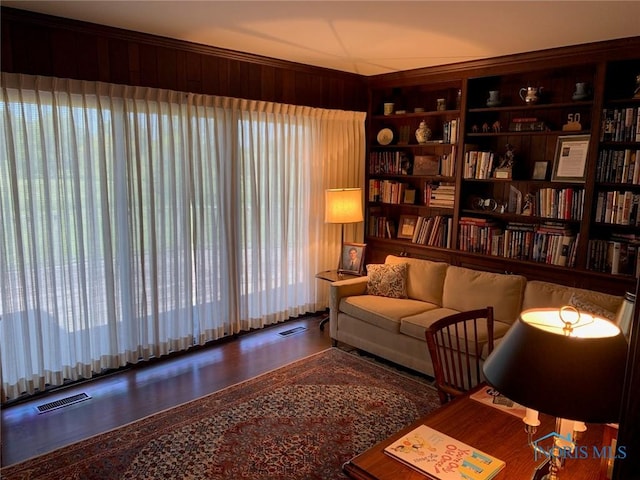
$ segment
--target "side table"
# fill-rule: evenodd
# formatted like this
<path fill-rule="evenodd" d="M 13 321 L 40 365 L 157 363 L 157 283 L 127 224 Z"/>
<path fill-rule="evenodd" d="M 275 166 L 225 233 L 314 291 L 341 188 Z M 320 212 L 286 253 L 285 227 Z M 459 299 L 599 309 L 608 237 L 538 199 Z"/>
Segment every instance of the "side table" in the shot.
<path fill-rule="evenodd" d="M 346 273 L 340 273 L 335 269 L 333 270 L 328 270 L 317 273 L 315 276 L 318 279 L 326 281 L 331 282 L 353 278 L 357 278 L 361 276 L 356 274 Z M 320 330 L 323 331 L 324 329 L 324 325 L 328 322 L 330 318 L 329 313 L 320 321 Z"/>

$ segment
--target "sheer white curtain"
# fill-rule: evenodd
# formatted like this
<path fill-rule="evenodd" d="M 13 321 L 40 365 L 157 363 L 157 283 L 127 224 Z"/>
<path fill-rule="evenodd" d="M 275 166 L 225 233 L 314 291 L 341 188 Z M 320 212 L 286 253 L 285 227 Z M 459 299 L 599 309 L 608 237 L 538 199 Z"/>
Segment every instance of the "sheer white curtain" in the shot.
<path fill-rule="evenodd" d="M 0 124 L 5 139 L 0 150 L 0 346 L 3 400 L 143 359 L 182 349 L 246 329 L 255 328 L 325 306 L 326 300 L 313 277 L 316 272 L 334 265 L 340 237 L 323 223 L 323 190 L 335 186 L 362 186 L 364 167 L 364 114 L 188 94 L 178 92 L 2 73 Z"/>

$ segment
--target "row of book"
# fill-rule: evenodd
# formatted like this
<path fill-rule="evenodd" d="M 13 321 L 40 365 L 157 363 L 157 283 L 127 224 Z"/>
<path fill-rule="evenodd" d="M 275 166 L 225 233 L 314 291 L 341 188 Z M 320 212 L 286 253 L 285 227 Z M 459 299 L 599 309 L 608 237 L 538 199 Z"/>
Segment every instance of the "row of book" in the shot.
<path fill-rule="evenodd" d="M 463 177 L 466 179 L 484 179 L 491 178 L 494 161 L 494 153 L 490 151 L 482 151 L 473 150 L 465 152 L 465 157 Z"/>
<path fill-rule="evenodd" d="M 393 220 L 381 215 L 373 214 L 369 216 L 368 229 L 367 236 L 382 238 L 397 238 L 395 223 Z"/>
<path fill-rule="evenodd" d="M 455 174 L 455 166 L 456 150 L 456 146 L 452 145 L 450 153 L 441 155 L 440 158 L 440 176 L 446 176 L 453 177 Z"/>
<path fill-rule="evenodd" d="M 370 152 L 369 157 L 368 169 L 370 174 L 407 175 L 417 175 L 448 176 L 453 177 L 455 174 L 455 162 L 456 150 L 455 146 L 451 146 L 451 152 L 440 155 L 418 155 L 413 160 L 408 153 L 401 151 L 378 151 Z"/>
<path fill-rule="evenodd" d="M 463 216 L 460 220 L 459 249 L 463 251 L 561 266 L 575 267 L 577 246 L 580 234 L 575 234 L 565 225 L 549 223 L 538 225 L 512 222 L 502 228 L 494 220 Z M 589 239 L 587 265 L 588 270 L 612 274 L 640 276 L 640 235 L 630 234 L 615 234 L 609 240 Z M 417 216 L 411 240 L 412 243 L 451 249 L 452 217 L 438 215 L 431 217 Z M 397 238 L 395 221 L 384 216 L 372 215 L 369 219 L 368 236 L 386 238 Z"/>
<path fill-rule="evenodd" d="M 597 164 L 596 177 L 596 181 L 601 182 L 615 183 L 640 184 L 640 149 L 626 149 L 622 150 L 604 149 L 600 151 Z"/>
<path fill-rule="evenodd" d="M 601 136 L 600 141 L 612 141 L 629 142 L 640 141 L 640 107 L 621 107 L 619 108 L 604 108 L 602 114 Z"/>
<path fill-rule="evenodd" d="M 409 187 L 408 183 L 385 179 L 369 179 L 369 193 L 368 197 L 370 202 L 376 202 L 396 204 L 405 203 L 405 192 Z"/>
<path fill-rule="evenodd" d="M 629 191 L 599 191 L 597 195 L 595 218 L 595 222 L 623 225 L 640 226 L 640 216 L 638 211 L 640 208 L 640 193 Z"/>
<path fill-rule="evenodd" d="M 397 151 L 374 151 L 370 152 L 368 169 L 370 174 L 390 174 L 395 175 L 410 174 L 411 164 L 411 160 L 407 153 L 399 150 Z"/>
<path fill-rule="evenodd" d="M 413 236 L 412 243 L 445 248 L 451 248 L 451 237 L 453 222 L 453 217 L 437 215 L 436 216 L 428 217 L 419 216 L 416 222 Z"/>
<path fill-rule="evenodd" d="M 636 237 L 631 239 L 609 240 L 593 239 L 589 241 L 588 248 L 587 267 L 589 270 L 611 274 L 632 275 L 636 277 L 640 276 L 640 237 Z"/>
<path fill-rule="evenodd" d="M 583 188 L 542 188 L 534 193 L 534 201 L 531 206 L 531 214 L 546 218 L 569 220 L 582 220 L 584 205 L 584 196 L 585 192 Z"/>
<path fill-rule="evenodd" d="M 453 119 L 450 121 L 443 123 L 443 142 L 451 144 L 456 143 L 458 139 L 458 131 L 459 119 Z"/>
<path fill-rule="evenodd" d="M 515 223 L 508 223 L 504 229 L 493 220 L 470 217 L 462 217 L 459 223 L 460 227 L 459 236 L 459 250 L 520 260 L 525 260 L 554 265 L 575 267 L 577 240 L 578 236 L 565 227 L 548 224 L 539 225 Z"/>

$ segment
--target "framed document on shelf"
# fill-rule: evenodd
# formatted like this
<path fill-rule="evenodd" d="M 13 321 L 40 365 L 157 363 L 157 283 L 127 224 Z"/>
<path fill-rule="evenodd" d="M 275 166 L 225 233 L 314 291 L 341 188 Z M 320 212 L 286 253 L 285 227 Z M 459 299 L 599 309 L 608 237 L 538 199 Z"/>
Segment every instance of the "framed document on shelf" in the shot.
<path fill-rule="evenodd" d="M 573 135 L 571 136 L 559 136 L 557 140 L 552 177 L 552 181 L 563 182 L 572 182 L 581 183 L 586 180 L 586 165 L 590 135 Z"/>

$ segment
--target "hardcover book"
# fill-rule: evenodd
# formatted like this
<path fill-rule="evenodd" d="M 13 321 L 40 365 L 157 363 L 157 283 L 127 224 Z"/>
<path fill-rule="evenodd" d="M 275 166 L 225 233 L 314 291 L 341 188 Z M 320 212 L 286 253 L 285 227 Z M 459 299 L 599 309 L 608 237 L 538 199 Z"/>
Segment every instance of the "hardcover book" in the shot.
<path fill-rule="evenodd" d="M 505 462 L 442 433 L 425 425 L 421 425 L 384 449 L 385 453 L 415 469 L 439 480 L 490 480 L 505 466 Z"/>

